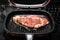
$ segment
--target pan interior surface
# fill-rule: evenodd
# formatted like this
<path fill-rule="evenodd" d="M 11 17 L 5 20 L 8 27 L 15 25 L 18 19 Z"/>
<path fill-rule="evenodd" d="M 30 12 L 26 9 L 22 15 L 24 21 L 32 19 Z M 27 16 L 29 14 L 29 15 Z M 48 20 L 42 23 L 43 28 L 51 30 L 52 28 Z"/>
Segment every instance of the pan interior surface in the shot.
<path fill-rule="evenodd" d="M 31 5 L 36 4 L 41 4 L 45 2 L 46 1 L 48 0 L 11 0 L 15 3 L 20 4 L 26 4 L 30 5 L 33 4 Z"/>
<path fill-rule="evenodd" d="M 24 33 L 22 34 L 26 33 L 30 33 L 39 34 L 44 34 L 52 31 L 53 27 L 54 27 L 52 18 L 51 17 L 47 12 L 41 11 L 16 11 L 12 12 L 7 16 L 5 24 L 6 28 L 11 32 L 20 33 Z M 20 26 L 13 22 L 11 20 L 12 16 L 13 17 L 17 15 L 21 15 L 19 16 L 24 15 L 39 15 L 37 16 L 43 15 L 49 20 L 49 24 L 43 27 L 39 28 L 36 30 L 29 29 L 27 30 L 23 27 L 20 25 Z M 27 31 L 30 30 L 32 31 Z"/>

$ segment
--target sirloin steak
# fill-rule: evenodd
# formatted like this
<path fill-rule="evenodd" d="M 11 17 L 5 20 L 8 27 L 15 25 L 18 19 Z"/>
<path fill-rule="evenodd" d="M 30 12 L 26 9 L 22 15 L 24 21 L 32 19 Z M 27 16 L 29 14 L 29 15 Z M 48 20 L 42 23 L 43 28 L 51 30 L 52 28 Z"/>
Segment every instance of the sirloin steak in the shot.
<path fill-rule="evenodd" d="M 47 20 L 48 19 L 40 16 L 34 15 L 30 15 L 28 16 L 17 16 L 13 17 L 13 22 L 24 25 L 24 27 L 35 28 L 39 28 L 48 24 L 50 22 Z"/>

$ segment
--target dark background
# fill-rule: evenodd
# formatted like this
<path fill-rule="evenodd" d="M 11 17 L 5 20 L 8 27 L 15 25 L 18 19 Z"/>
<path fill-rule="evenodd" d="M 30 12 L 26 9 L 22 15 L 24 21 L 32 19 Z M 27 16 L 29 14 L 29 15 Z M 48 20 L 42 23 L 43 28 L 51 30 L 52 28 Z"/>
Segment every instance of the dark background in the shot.
<path fill-rule="evenodd" d="M 42 9 L 47 11 L 50 12 L 52 16 L 53 16 L 55 23 L 55 28 L 54 31 L 48 35 L 42 37 L 36 37 L 36 38 L 34 38 L 34 40 L 60 40 L 60 0 L 51 0 L 51 1 L 47 7 L 44 7 L 44 9 Z M 0 40 L 5 40 L 5 37 L 3 36 L 3 26 L 5 25 L 3 23 L 4 23 L 5 17 L 11 11 L 15 10 L 15 8 L 11 7 L 8 6 L 8 3 L 7 0 L 0 0 Z M 24 39 L 25 40 L 24 38 L 20 38 L 20 40 Z M 16 40 L 15 38 L 12 38 Z M 10 38 L 10 40 L 12 39 Z M 2 7 L 3 4 L 3 7 Z M 5 6 L 5 5 L 7 5 Z M 4 9 L 5 8 L 5 9 Z M 17 39 L 18 40 L 18 39 Z"/>

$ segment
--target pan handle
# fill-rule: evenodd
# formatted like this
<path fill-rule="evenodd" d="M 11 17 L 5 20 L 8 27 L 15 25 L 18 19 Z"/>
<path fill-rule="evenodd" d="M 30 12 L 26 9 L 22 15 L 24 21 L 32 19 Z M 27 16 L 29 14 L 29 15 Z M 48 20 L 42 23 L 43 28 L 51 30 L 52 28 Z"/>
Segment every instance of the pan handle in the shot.
<path fill-rule="evenodd" d="M 33 40 L 33 34 L 26 34 L 26 39 L 29 40 Z"/>

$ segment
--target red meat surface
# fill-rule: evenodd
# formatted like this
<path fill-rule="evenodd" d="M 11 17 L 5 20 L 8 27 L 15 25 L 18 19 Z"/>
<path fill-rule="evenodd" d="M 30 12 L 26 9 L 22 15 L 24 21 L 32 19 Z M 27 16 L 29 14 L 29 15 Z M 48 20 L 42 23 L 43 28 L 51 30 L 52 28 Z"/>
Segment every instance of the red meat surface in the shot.
<path fill-rule="evenodd" d="M 24 25 L 25 27 L 36 28 L 37 28 L 47 25 L 49 22 L 47 19 L 39 16 L 15 16 L 14 18 L 13 16 L 13 21 L 20 24 Z"/>

